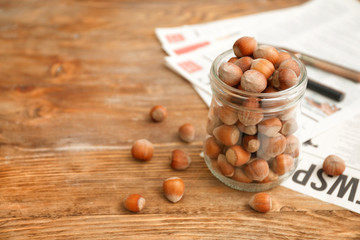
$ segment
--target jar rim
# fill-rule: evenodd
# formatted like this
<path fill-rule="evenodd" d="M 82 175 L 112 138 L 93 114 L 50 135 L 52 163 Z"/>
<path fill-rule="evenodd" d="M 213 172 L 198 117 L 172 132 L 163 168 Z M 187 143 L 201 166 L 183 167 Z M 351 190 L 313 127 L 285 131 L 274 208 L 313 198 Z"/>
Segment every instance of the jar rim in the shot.
<path fill-rule="evenodd" d="M 297 62 L 300 68 L 300 72 L 299 81 L 293 86 L 287 89 L 276 92 L 270 93 L 254 93 L 238 89 L 228 85 L 219 78 L 218 73 L 218 67 L 222 62 L 222 60 L 226 58 L 235 57 L 232 49 L 227 50 L 222 53 L 216 57 L 211 66 L 210 73 L 215 78 L 210 78 L 211 80 L 215 79 L 215 83 L 217 87 L 221 87 L 222 90 L 226 92 L 226 94 L 230 95 L 233 97 L 242 97 L 253 98 L 268 99 L 272 99 L 286 96 L 295 93 L 299 88 L 306 87 L 307 81 L 307 72 L 304 64 L 300 60 L 300 59 L 291 53 L 287 51 L 280 48 L 275 48 L 280 52 L 286 52 L 290 54 L 292 58 Z"/>

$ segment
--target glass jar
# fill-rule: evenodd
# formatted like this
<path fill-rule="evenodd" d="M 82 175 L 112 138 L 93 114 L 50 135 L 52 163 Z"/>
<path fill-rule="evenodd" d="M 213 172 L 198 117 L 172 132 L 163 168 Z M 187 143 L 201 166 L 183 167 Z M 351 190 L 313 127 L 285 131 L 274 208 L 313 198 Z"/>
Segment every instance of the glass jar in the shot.
<path fill-rule="evenodd" d="M 237 89 L 226 84 L 219 78 L 218 73 L 219 66 L 234 56 L 233 51 L 228 50 L 217 57 L 213 62 L 210 72 L 210 79 L 213 96 L 208 115 L 207 129 L 207 135 L 204 142 L 204 155 L 206 164 L 214 176 L 230 187 L 243 191 L 256 192 L 268 190 L 278 185 L 292 174 L 297 166 L 301 152 L 301 145 L 300 134 L 301 130 L 300 111 L 300 103 L 306 89 L 307 81 L 307 72 L 302 62 L 296 56 L 291 55 L 300 67 L 301 72 L 296 85 L 285 90 L 268 93 L 252 93 Z"/>

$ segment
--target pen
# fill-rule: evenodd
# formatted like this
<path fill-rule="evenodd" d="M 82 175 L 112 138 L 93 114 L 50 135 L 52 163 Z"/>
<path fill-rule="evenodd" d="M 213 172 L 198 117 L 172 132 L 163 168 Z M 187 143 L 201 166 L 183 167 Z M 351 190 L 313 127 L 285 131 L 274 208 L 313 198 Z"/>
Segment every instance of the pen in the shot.
<path fill-rule="evenodd" d="M 320 83 L 311 79 L 308 79 L 308 81 L 307 88 L 312 90 L 320 94 L 330 98 L 337 101 L 341 101 L 344 99 L 345 95 L 345 93 L 341 91 L 335 89 Z"/>

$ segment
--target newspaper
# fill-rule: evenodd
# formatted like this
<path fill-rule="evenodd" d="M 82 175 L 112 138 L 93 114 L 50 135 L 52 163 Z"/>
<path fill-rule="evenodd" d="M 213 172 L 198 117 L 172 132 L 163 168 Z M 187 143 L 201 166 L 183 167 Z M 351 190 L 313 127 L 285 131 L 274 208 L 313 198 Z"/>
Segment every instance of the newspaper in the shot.
<path fill-rule="evenodd" d="M 360 49 L 358 45 L 360 41 L 360 3 L 354 0 L 313 0 L 299 6 L 241 17 L 200 24 L 169 28 L 156 28 L 156 34 L 161 43 L 163 48 L 169 56 L 165 57 L 166 65 L 190 82 L 203 100 L 209 106 L 211 102 L 211 91 L 209 79 L 209 73 L 212 62 L 219 54 L 231 48 L 234 41 L 241 36 L 254 36 L 258 42 L 292 49 L 354 69 L 360 69 Z M 347 136 L 340 135 L 346 130 L 338 130 L 339 135 L 330 139 L 327 135 L 341 122 L 348 126 L 350 120 L 354 124 L 360 120 L 360 115 L 352 119 L 359 108 L 360 90 L 360 85 L 338 76 L 307 66 L 308 76 L 312 79 L 341 90 L 347 94 L 342 102 L 336 102 L 308 89 L 302 101 L 302 141 L 313 143 L 304 147 L 305 156 L 300 167 L 315 166 L 321 170 L 320 159 L 324 160 L 324 153 L 330 150 L 338 149 L 336 153 L 343 157 L 352 169 L 345 173 L 356 182 L 360 172 L 360 155 L 344 154 L 350 152 L 345 149 L 341 150 L 341 140 L 329 143 L 337 137 L 341 139 Z M 290 180 L 282 185 L 290 188 L 349 209 L 358 212 L 360 197 L 355 198 L 355 205 L 349 205 L 338 197 L 331 198 L 323 192 L 314 192 L 311 186 L 300 187 Z M 358 143 L 360 139 L 360 132 L 353 131 L 358 139 Z M 339 148 L 325 147 L 337 143 Z M 346 181 L 340 184 L 341 187 L 347 186 Z"/>

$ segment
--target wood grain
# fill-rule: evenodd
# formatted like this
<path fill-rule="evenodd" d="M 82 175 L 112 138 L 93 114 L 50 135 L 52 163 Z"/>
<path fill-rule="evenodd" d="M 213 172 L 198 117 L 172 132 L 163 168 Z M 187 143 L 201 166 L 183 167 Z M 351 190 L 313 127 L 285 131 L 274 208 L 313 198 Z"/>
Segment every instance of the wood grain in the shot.
<path fill-rule="evenodd" d="M 259 214 L 250 209 L 247 203 L 252 193 L 241 192 L 228 188 L 213 177 L 200 156 L 208 109 L 188 83 L 165 67 L 163 59 L 165 55 L 154 33 L 155 27 L 170 27 L 204 22 L 297 5 L 304 0 L 240 1 L 229 0 L 221 1 L 160 0 L 148 1 L 89 1 L 64 0 L 60 1 L 2 1 L 0 3 L 0 235 L 1 239 L 214 239 L 360 239 L 360 220 L 359 215 L 282 187 L 269 191 L 275 200 L 273 211 L 266 214 Z M 162 196 L 162 180 L 171 176 L 183 177 L 186 187 L 185 197 L 178 203 L 173 205 Z M 154 143 L 155 151 L 153 159 L 146 163 L 133 160 L 130 154 L 132 141 L 145 137 Z M 169 165 L 170 152 L 176 148 L 185 149 L 194 160 L 189 170 L 177 172 L 171 169 Z M 141 193 L 147 200 L 145 209 L 140 214 L 133 214 L 123 209 L 122 200 L 128 193 Z M 177 135 L 177 128 L 185 122 L 192 122 L 197 130 L 196 141 L 190 144 L 181 143 Z M 168 108 L 168 118 L 163 123 L 152 123 L 148 115 L 150 108 L 157 104 L 162 104 Z"/>

